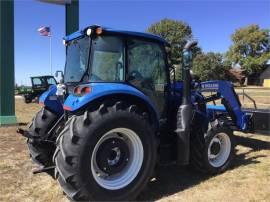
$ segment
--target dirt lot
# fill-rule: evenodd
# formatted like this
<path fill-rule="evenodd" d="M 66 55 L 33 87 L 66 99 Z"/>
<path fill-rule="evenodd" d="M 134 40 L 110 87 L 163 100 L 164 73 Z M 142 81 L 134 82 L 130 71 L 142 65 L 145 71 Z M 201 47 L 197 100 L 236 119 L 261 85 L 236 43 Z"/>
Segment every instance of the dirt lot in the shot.
<path fill-rule="evenodd" d="M 150 182 L 148 186 L 139 197 L 140 200 L 181 201 L 264 201 L 270 201 L 270 136 L 260 135 L 245 134 L 238 133 L 236 135 L 238 143 L 237 150 L 237 155 L 230 170 L 218 176 L 208 176 L 196 173 L 188 168 L 172 166 L 159 168 L 157 174 L 157 179 Z M 51 201 L 60 202 L 66 200 L 56 182 L 45 174 L 41 174 L 33 176 L 31 173 L 32 166 L 25 143 L 25 139 L 15 134 L 16 127 L 1 127 L 0 133 L 0 201 L 25 202 Z M 32 117 L 39 108 L 38 104 L 32 104 L 26 105 L 20 100 L 16 100 L 16 112 L 20 125 L 24 125 L 30 121 Z"/>

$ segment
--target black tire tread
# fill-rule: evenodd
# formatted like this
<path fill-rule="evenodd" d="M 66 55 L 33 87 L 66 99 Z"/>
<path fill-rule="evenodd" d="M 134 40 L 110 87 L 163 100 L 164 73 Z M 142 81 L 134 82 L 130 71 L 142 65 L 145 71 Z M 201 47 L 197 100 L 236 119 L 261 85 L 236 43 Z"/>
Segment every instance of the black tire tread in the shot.
<path fill-rule="evenodd" d="M 42 108 L 36 115 L 33 119 L 32 122 L 29 127 L 29 132 L 33 135 L 42 138 L 44 137 L 53 125 L 57 120 L 58 117 L 52 112 L 45 108 Z M 29 140 L 27 142 L 30 154 L 31 159 L 36 163 L 42 166 L 48 166 L 52 165 L 52 156 L 54 152 L 55 151 L 51 151 L 52 148 L 47 146 L 48 145 L 43 145 L 36 142 L 33 142 Z"/>
<path fill-rule="evenodd" d="M 207 150 L 207 146 L 206 142 L 208 138 L 209 138 L 218 131 L 224 130 L 228 132 L 232 140 L 232 138 L 233 134 L 231 130 L 228 126 L 219 123 L 209 128 L 209 129 L 205 135 L 203 132 L 191 135 L 191 140 L 190 145 L 191 143 L 190 163 L 191 167 L 198 171 L 202 173 L 209 174 L 217 174 L 223 172 L 225 167 L 227 168 L 227 166 L 219 168 L 220 169 L 209 169 L 209 167 L 206 162 L 205 157 L 205 153 Z M 234 155 L 234 149 L 235 145 L 233 141 L 232 142 L 232 150 L 233 150 L 231 155 Z M 231 158 L 227 161 L 230 161 L 231 161 L 232 157 L 229 157 Z M 230 162 L 228 164 L 229 167 Z"/>
<path fill-rule="evenodd" d="M 57 148 L 55 153 L 53 159 L 56 165 L 55 173 L 55 177 L 62 188 L 64 192 L 70 200 L 79 201 L 88 201 L 94 198 L 89 194 L 85 187 L 87 185 L 80 181 L 80 177 L 76 175 L 75 171 L 78 167 L 78 162 L 77 162 L 80 157 L 80 150 L 81 145 L 85 143 L 83 134 L 82 134 L 77 130 L 88 126 L 102 118 L 104 114 L 121 110 L 127 111 L 131 113 L 139 119 L 144 120 L 145 124 L 149 124 L 149 122 L 143 118 L 142 113 L 138 115 L 138 108 L 134 105 L 130 105 L 126 106 L 122 101 L 118 101 L 109 106 L 103 102 L 95 111 L 85 111 L 81 117 L 77 116 L 71 117 L 65 125 L 65 127 L 59 136 L 57 142 Z M 68 149 L 63 142 L 68 142 Z M 147 181 L 145 184 L 142 184 L 142 189 L 146 185 Z M 131 196 L 132 200 L 136 196 Z"/>

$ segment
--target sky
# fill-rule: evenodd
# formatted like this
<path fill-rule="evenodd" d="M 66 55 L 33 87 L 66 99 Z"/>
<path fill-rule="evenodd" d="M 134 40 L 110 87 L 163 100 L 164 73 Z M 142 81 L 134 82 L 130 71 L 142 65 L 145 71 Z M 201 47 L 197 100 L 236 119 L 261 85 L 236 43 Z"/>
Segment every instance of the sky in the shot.
<path fill-rule="evenodd" d="M 112 28 L 144 32 L 150 25 L 164 18 L 184 21 L 190 25 L 192 29 L 194 37 L 199 41 L 199 45 L 205 53 L 210 51 L 223 53 L 227 51 L 229 47 L 232 43 L 230 37 L 233 32 L 237 29 L 252 24 L 257 24 L 262 28 L 266 28 L 270 29 L 270 0 L 177 0 L 91 0 L 79 0 L 80 7 L 80 29 L 93 24 L 97 24 Z M 52 60 L 53 72 L 64 69 L 65 61 L 65 47 L 63 46 L 62 39 L 65 34 L 65 6 L 43 3 L 36 0 L 15 0 L 15 75 L 16 83 L 26 85 L 30 84 L 29 76 L 44 75 L 50 74 L 49 37 L 40 36 L 36 30 L 42 26 L 50 26 L 52 31 Z"/>

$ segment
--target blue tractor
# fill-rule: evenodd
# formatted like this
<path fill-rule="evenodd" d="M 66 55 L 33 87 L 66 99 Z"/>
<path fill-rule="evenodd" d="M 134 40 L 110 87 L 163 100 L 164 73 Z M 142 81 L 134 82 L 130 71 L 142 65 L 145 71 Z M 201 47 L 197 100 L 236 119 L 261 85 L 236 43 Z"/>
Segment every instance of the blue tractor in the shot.
<path fill-rule="evenodd" d="M 166 47 L 170 45 L 162 38 L 150 34 L 110 29 L 94 25 L 65 37 L 63 42 L 67 49 L 65 70 L 62 83 L 52 86 L 40 98 L 39 102 L 43 107 L 35 116 L 27 131 L 19 129 L 19 133 L 28 138 L 27 142 L 31 158 L 38 164 L 42 166 L 33 173 L 46 172 L 57 180 L 68 198 L 75 201 L 94 201 L 98 200 L 107 201 L 134 200 L 153 176 L 153 171 L 157 165 L 173 163 L 180 165 L 190 165 L 197 170 L 206 173 L 215 174 L 225 171 L 230 165 L 234 156 L 235 141 L 233 134 L 233 130 L 248 131 L 254 130 L 255 111 L 244 111 L 230 82 L 222 81 L 195 82 L 190 73 L 192 57 L 191 50 L 197 43 L 193 41 L 188 42 L 183 51 L 183 78 L 181 83 L 170 78 L 173 68 L 169 65 Z M 223 105 L 207 105 L 207 103 L 221 98 Z M 203 96 L 202 91 L 216 91 L 210 96 Z"/>

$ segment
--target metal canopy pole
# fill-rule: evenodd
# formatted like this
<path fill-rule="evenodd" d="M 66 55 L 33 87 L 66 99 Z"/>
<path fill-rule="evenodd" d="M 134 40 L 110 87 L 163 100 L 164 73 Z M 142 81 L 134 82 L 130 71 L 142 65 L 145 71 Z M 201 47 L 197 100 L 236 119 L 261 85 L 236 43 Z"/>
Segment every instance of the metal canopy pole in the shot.
<path fill-rule="evenodd" d="M 14 87 L 15 83 L 14 82 L 14 0 L 4 1 L 0 1 L 0 126 L 5 125 L 13 124 L 17 123 L 15 112 Z M 75 31 L 79 30 L 79 0 L 58 0 L 61 4 L 65 4 L 66 14 L 65 12 L 66 26 L 66 35 L 70 34 Z M 49 1 L 47 2 L 53 3 L 53 1 Z"/>
<path fill-rule="evenodd" d="M 65 7 L 66 12 L 65 13 L 66 32 L 66 35 L 68 35 L 78 30 L 79 28 L 79 0 L 71 0 L 71 2 L 70 4 L 66 4 Z"/>
<path fill-rule="evenodd" d="M 10 0 L 8 1 L 0 1 L 0 126 L 5 125 L 14 124 L 16 123 L 15 108 L 14 91 L 14 87 L 15 83 L 14 82 L 14 0 Z"/>
<path fill-rule="evenodd" d="M 50 44 L 49 50 L 50 48 L 49 52 L 50 50 L 50 75 L 52 76 L 53 75 L 52 68 L 52 37 L 51 26 L 50 28 L 49 43 L 50 43 L 49 46 Z"/>

